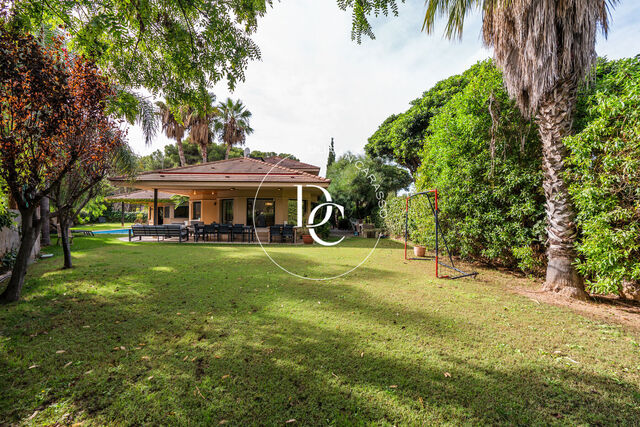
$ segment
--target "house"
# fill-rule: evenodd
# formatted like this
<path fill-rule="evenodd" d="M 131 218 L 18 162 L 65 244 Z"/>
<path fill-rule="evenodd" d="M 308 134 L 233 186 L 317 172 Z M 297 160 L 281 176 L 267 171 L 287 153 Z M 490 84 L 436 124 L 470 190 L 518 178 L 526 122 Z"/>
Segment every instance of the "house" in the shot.
<path fill-rule="evenodd" d="M 321 189 L 328 188 L 330 180 L 319 176 L 320 167 L 285 158 L 273 157 L 262 159 L 245 157 L 216 161 L 182 167 L 144 172 L 132 179 L 128 177 L 114 177 L 109 180 L 116 186 L 133 188 L 141 190 L 127 195 L 118 195 L 116 200 L 130 203 L 143 202 L 149 205 L 149 225 L 171 222 L 194 222 L 255 225 L 258 229 L 282 223 L 297 224 L 297 195 L 300 187 L 302 196 L 303 216 L 305 220 L 323 193 Z M 180 210 L 169 199 L 175 194 L 189 197 L 188 203 Z M 132 197 L 126 201 L 124 197 Z"/>

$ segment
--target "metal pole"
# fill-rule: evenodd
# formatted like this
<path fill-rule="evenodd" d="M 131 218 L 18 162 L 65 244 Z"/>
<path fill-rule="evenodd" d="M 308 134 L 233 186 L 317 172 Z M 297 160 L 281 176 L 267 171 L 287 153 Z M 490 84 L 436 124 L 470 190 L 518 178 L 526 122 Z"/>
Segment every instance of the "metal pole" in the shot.
<path fill-rule="evenodd" d="M 404 251 L 404 255 L 405 261 L 407 258 L 407 249 L 408 229 L 408 214 L 409 200 L 410 196 L 407 196 L 406 200 L 405 217 L 405 228 Z"/>
<path fill-rule="evenodd" d="M 158 225 L 158 190 L 154 189 L 153 213 L 153 219 L 154 223 L 153 224 L 154 226 Z"/>
<path fill-rule="evenodd" d="M 435 258 L 436 278 L 439 278 L 438 270 L 439 260 L 438 236 L 439 232 L 438 208 L 438 201 L 437 188 L 434 192 L 435 196 L 435 208 L 434 212 L 435 226 Z"/>

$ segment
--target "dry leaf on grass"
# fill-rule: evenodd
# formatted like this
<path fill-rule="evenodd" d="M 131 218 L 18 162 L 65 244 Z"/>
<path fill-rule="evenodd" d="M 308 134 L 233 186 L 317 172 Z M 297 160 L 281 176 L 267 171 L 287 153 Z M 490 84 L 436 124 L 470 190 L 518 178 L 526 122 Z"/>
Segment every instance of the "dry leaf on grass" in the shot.
<path fill-rule="evenodd" d="M 56 351 L 56 354 L 61 354 L 66 352 L 66 350 L 60 350 Z"/>
<path fill-rule="evenodd" d="M 445 372 L 444 375 L 444 376 L 448 378 L 452 376 L 451 375 L 449 372 Z"/>
<path fill-rule="evenodd" d="M 39 365 L 35 364 L 33 365 L 32 365 L 27 369 L 33 369 L 39 367 Z"/>
<path fill-rule="evenodd" d="M 70 361 L 68 362 L 64 365 L 64 369 L 65 368 L 69 366 L 74 362 Z"/>
<path fill-rule="evenodd" d="M 290 419 L 285 422 L 287 424 L 296 422 L 296 419 Z"/>
<path fill-rule="evenodd" d="M 390 385 L 389 388 L 397 388 L 397 385 Z"/>

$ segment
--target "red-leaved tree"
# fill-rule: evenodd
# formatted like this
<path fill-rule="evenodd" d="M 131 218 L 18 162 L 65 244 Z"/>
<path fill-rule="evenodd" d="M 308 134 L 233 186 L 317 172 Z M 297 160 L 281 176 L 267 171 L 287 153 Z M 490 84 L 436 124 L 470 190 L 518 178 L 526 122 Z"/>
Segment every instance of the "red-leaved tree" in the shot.
<path fill-rule="evenodd" d="M 110 93 L 109 87 L 96 68 L 81 58 L 71 58 L 66 50 L 62 48 L 62 39 L 58 38 L 43 43 L 30 34 L 25 34 L 3 25 L 0 29 L 0 173 L 21 214 L 21 241 L 9 284 L 0 297 L 0 301 L 6 302 L 19 300 L 27 268 L 27 263 L 42 225 L 42 219 L 35 215 L 37 207 L 43 197 L 47 196 L 81 165 L 103 161 L 123 142 L 115 125 L 109 125 L 114 134 L 109 137 L 93 138 L 95 131 L 92 127 L 104 117 L 105 102 Z"/>

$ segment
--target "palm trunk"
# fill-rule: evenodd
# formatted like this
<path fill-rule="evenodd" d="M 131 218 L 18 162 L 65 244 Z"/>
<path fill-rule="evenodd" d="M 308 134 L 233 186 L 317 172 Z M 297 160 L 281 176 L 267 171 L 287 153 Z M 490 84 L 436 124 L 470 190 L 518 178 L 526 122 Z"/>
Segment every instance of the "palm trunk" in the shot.
<path fill-rule="evenodd" d="M 543 185 L 546 201 L 548 244 L 548 263 L 544 290 L 553 291 L 572 298 L 586 299 L 587 295 L 584 290 L 584 285 L 573 264 L 576 258 L 575 243 L 577 233 L 574 210 L 568 191 L 568 187 L 564 177 L 564 162 L 567 150 L 562 141 L 563 137 L 570 134 L 576 95 L 576 85 L 570 81 L 563 81 L 543 98 L 537 117 L 543 148 L 543 170 L 544 176 Z"/>
<path fill-rule="evenodd" d="M 204 144 L 200 146 L 201 150 L 201 153 L 203 161 L 203 163 L 206 163 L 208 157 L 207 146 L 208 145 Z"/>
<path fill-rule="evenodd" d="M 72 263 L 70 247 L 69 236 L 69 223 L 66 219 L 60 218 L 60 232 L 63 252 L 64 260 L 63 269 L 72 268 Z"/>
<path fill-rule="evenodd" d="M 41 230 L 42 219 L 34 219 L 36 207 L 30 207 L 25 209 L 20 209 L 21 217 L 21 242 L 13 269 L 11 278 L 8 285 L 4 291 L 0 296 L 0 302 L 6 303 L 19 300 L 24 282 L 29 259 L 34 245 Z"/>
<path fill-rule="evenodd" d="M 185 158 L 184 149 L 183 147 L 181 138 L 177 138 L 177 140 L 176 144 L 178 149 L 180 162 L 180 166 L 186 166 L 186 162 Z"/>
<path fill-rule="evenodd" d="M 226 145 L 225 158 L 226 159 L 228 159 L 230 154 L 231 146 L 232 145 L 228 144 Z"/>

